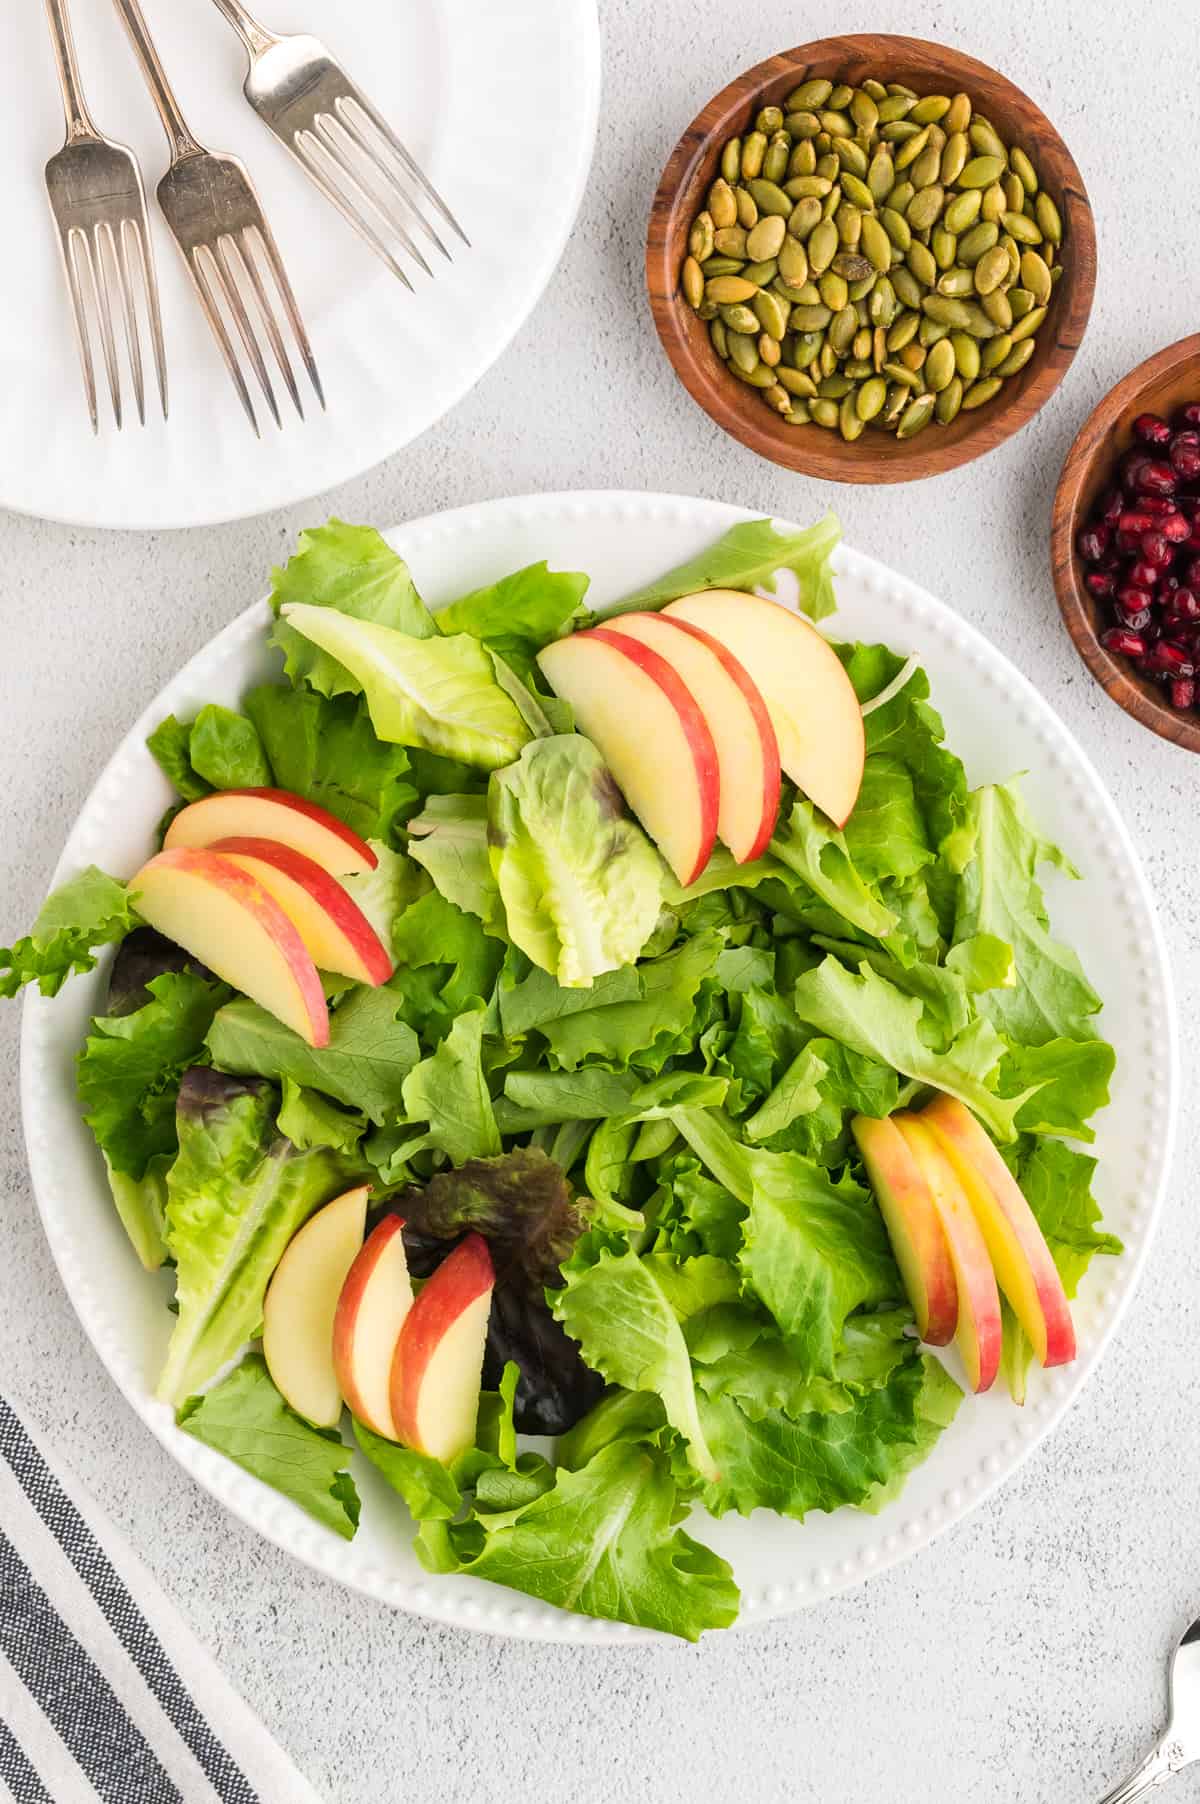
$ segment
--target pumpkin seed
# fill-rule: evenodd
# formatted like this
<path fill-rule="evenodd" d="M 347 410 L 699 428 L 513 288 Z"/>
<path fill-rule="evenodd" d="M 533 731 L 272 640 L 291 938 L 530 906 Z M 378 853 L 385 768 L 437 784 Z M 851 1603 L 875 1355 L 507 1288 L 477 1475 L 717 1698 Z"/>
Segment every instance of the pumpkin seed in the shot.
<path fill-rule="evenodd" d="M 899 263 L 890 273 L 890 280 L 897 295 L 906 307 L 912 309 L 919 309 L 925 291 L 920 280 L 913 273 L 911 267 Z M 918 249 L 919 241 L 915 241 L 908 254 L 911 259 L 913 250 Z"/>
<path fill-rule="evenodd" d="M 1004 145 L 992 126 L 980 116 L 976 116 L 968 128 L 968 135 L 971 146 L 978 154 L 996 160 L 1003 169 L 1008 163 L 1008 154 Z"/>
<path fill-rule="evenodd" d="M 854 359 L 858 361 L 868 361 L 868 367 L 871 356 L 873 335 L 870 327 L 860 325 L 851 346 Z"/>
<path fill-rule="evenodd" d="M 792 307 L 790 321 L 791 329 L 803 332 L 818 331 L 828 326 L 832 318 L 831 310 L 822 303 L 812 304 L 797 304 Z"/>
<path fill-rule="evenodd" d="M 852 391 L 854 384 L 845 374 L 840 372 L 835 375 L 823 378 L 818 387 L 818 393 L 822 398 L 831 399 L 839 401 Z"/>
<path fill-rule="evenodd" d="M 866 256 L 843 249 L 834 257 L 831 268 L 848 282 L 856 282 L 872 275 L 874 267 Z"/>
<path fill-rule="evenodd" d="M 940 184 L 932 184 L 915 195 L 907 207 L 905 216 L 911 229 L 919 232 L 929 230 L 939 217 L 945 198 L 945 192 Z"/>
<path fill-rule="evenodd" d="M 915 342 L 911 342 L 900 350 L 897 361 L 904 367 L 914 373 L 918 372 L 923 368 L 927 354 L 925 348 Z"/>
<path fill-rule="evenodd" d="M 928 424 L 933 415 L 935 404 L 935 397 L 931 394 L 925 394 L 913 401 L 905 410 L 901 417 L 895 433 L 899 440 L 906 440 L 914 436 Z"/>
<path fill-rule="evenodd" d="M 718 317 L 710 321 L 708 329 L 711 342 L 719 357 L 725 360 L 728 356 L 728 343 L 729 335 L 723 321 Z"/>
<path fill-rule="evenodd" d="M 856 441 L 864 432 L 866 423 L 859 415 L 856 408 L 856 395 L 851 391 L 843 398 L 839 412 L 839 428 L 844 441 L 850 443 Z"/>
<path fill-rule="evenodd" d="M 1024 150 L 1019 147 L 1013 147 L 1009 153 L 1010 164 L 1013 171 L 1020 179 L 1027 195 L 1034 195 L 1038 192 L 1039 182 L 1035 167 Z"/>
<path fill-rule="evenodd" d="M 898 318 L 887 332 L 886 343 L 887 350 L 892 353 L 900 352 L 917 336 L 922 315 L 909 309 Z"/>
<path fill-rule="evenodd" d="M 789 232 L 785 232 L 784 238 L 779 251 L 778 262 L 780 278 L 790 287 L 800 287 L 808 280 L 809 268 L 807 253 L 804 244 Z"/>
<path fill-rule="evenodd" d="M 1013 342 L 1010 335 L 1006 331 L 985 344 L 981 352 L 981 370 L 989 374 L 995 371 L 998 365 L 1005 360 L 1012 348 Z"/>
<path fill-rule="evenodd" d="M 930 246 L 936 267 L 940 272 L 953 266 L 958 259 L 958 240 L 954 233 L 947 230 L 943 225 L 939 224 L 934 229 L 930 237 Z"/>
<path fill-rule="evenodd" d="M 715 243 L 714 224 L 710 213 L 705 209 L 698 214 L 690 230 L 688 244 L 688 254 L 701 264 L 714 253 Z"/>
<path fill-rule="evenodd" d="M 844 170 L 841 175 L 841 188 L 843 196 L 865 213 L 874 213 L 876 205 L 875 198 L 868 184 L 848 170 Z"/>
<path fill-rule="evenodd" d="M 927 349 L 950 335 L 951 329 L 943 323 L 935 321 L 922 313 L 918 333 L 918 342 Z"/>
<path fill-rule="evenodd" d="M 950 107 L 942 121 L 944 129 L 949 133 L 967 131 L 972 113 L 972 104 L 966 93 L 958 92 L 952 98 Z"/>
<path fill-rule="evenodd" d="M 821 132 L 820 122 L 814 111 L 801 109 L 789 112 L 785 118 L 784 127 L 794 139 L 809 140 L 816 138 Z"/>
<path fill-rule="evenodd" d="M 887 393 L 887 382 L 880 376 L 873 376 L 864 381 L 859 389 L 855 398 L 855 407 L 860 419 L 865 423 L 876 418 L 885 404 Z"/>
<path fill-rule="evenodd" d="M 784 191 L 794 203 L 809 198 L 823 199 L 830 193 L 833 185 L 829 178 L 815 174 L 788 179 Z"/>
<path fill-rule="evenodd" d="M 820 277 L 818 285 L 822 300 L 836 312 L 848 304 L 848 283 L 831 268 Z"/>
<path fill-rule="evenodd" d="M 811 233 L 807 241 L 807 250 L 810 268 L 814 274 L 819 275 L 828 268 L 837 252 L 839 243 L 836 225 L 830 220 L 823 220 Z"/>
<path fill-rule="evenodd" d="M 1018 320 L 1024 317 L 1036 304 L 1036 296 L 1025 287 L 1014 287 L 1007 292 L 1007 298 L 1013 318 Z"/>
<path fill-rule="evenodd" d="M 787 232 L 799 241 L 805 240 L 811 231 L 820 221 L 822 217 L 821 201 L 814 196 L 799 198 L 786 223 Z"/>
<path fill-rule="evenodd" d="M 909 117 L 917 124 L 924 125 L 941 121 L 949 110 L 952 103 L 948 96 L 938 95 L 927 95 L 919 100 L 912 108 Z"/>
<path fill-rule="evenodd" d="M 850 293 L 849 297 L 852 302 L 859 302 L 869 295 L 878 280 L 878 272 L 872 270 L 871 275 L 859 281 L 850 284 Z"/>
<path fill-rule="evenodd" d="M 910 175 L 916 189 L 921 190 L 940 180 L 941 150 L 930 142 L 911 166 Z"/>
<path fill-rule="evenodd" d="M 880 215 L 880 221 L 884 228 L 891 243 L 902 252 L 907 252 L 912 240 L 912 231 L 904 215 L 889 206 L 883 209 Z M 876 257 L 871 259 L 879 266 Z M 890 264 L 890 250 L 888 254 Z"/>
<path fill-rule="evenodd" d="M 724 256 L 735 258 L 744 262 L 747 254 L 747 232 L 739 226 L 720 228 L 714 235 L 714 242 L 717 252 Z"/>
<path fill-rule="evenodd" d="M 765 105 L 760 111 L 755 120 L 756 129 L 765 134 L 768 138 L 774 133 L 780 130 L 783 124 L 783 112 L 780 107 L 773 105 Z"/>
<path fill-rule="evenodd" d="M 854 380 L 859 381 L 874 374 L 873 366 L 870 361 L 851 358 L 845 361 L 842 366 L 843 372 Z"/>
<path fill-rule="evenodd" d="M 984 220 L 999 221 L 1007 209 L 1002 185 L 997 182 L 984 189 L 981 208 L 981 215 Z"/>
<path fill-rule="evenodd" d="M 956 373 L 956 360 L 952 342 L 948 338 L 939 341 L 928 351 L 924 367 L 924 376 L 927 385 L 932 392 L 939 394 L 953 379 Z"/>
<path fill-rule="evenodd" d="M 806 397 L 815 396 L 817 389 L 816 385 L 806 373 L 780 365 L 776 371 L 777 380 L 789 393 Z"/>
<path fill-rule="evenodd" d="M 816 169 L 817 155 L 812 142 L 808 140 L 802 140 L 794 146 L 788 161 L 787 174 L 789 178 L 814 174 Z"/>
<path fill-rule="evenodd" d="M 938 266 L 932 251 L 920 241 L 916 239 L 910 246 L 906 256 L 907 265 L 918 282 L 926 288 L 930 288 L 936 285 L 938 274 Z M 919 301 L 907 303 L 914 306 L 919 305 Z"/>
<path fill-rule="evenodd" d="M 976 262 L 973 272 L 973 281 L 976 291 L 982 296 L 990 295 L 1010 273 L 1008 253 L 1003 246 L 996 244 L 981 255 Z"/>
<path fill-rule="evenodd" d="M 850 349 L 858 329 L 858 321 L 857 314 L 853 306 L 846 303 L 829 325 L 828 341 L 840 356 Z"/>
<path fill-rule="evenodd" d="M 916 193 L 915 185 L 909 179 L 903 179 L 895 184 L 891 193 L 888 197 L 887 204 L 898 213 L 903 214 Z"/>
<path fill-rule="evenodd" d="M 1013 324 L 1013 313 L 1007 294 L 1000 288 L 982 297 L 980 304 L 987 317 L 1000 332 L 1007 332 Z"/>
<path fill-rule="evenodd" d="M 972 300 L 963 303 L 967 311 L 968 319 L 966 330 L 974 337 L 986 340 L 992 338 L 1000 329 L 989 317 L 980 305 Z"/>
<path fill-rule="evenodd" d="M 750 301 L 758 291 L 755 284 L 738 275 L 722 275 L 708 279 L 705 291 L 707 298 L 719 304 L 734 304 Z"/>
<path fill-rule="evenodd" d="M 1045 305 L 1049 299 L 1052 287 L 1050 270 L 1042 257 L 1034 249 L 1025 249 L 1021 255 L 1020 262 L 1020 279 L 1023 287 L 1029 291 L 1037 305 Z"/>
<path fill-rule="evenodd" d="M 1034 200 L 1036 220 L 1043 236 L 1050 244 L 1057 246 L 1062 242 L 1063 231 L 1061 217 L 1057 207 L 1049 195 L 1043 190 L 1037 193 Z"/>
<path fill-rule="evenodd" d="M 777 340 L 781 340 L 788 328 L 790 310 L 788 304 L 770 291 L 759 291 L 751 303 L 752 308 L 764 331 Z"/>
<path fill-rule="evenodd" d="M 886 147 L 881 146 L 875 153 L 869 164 L 866 179 L 867 185 L 876 204 L 883 204 L 895 183 L 894 162 Z"/>
<path fill-rule="evenodd" d="M 970 270 L 956 265 L 942 274 L 937 281 L 936 290 L 938 294 L 955 298 L 964 298 L 974 293 L 974 273 Z"/>
<path fill-rule="evenodd" d="M 863 216 L 860 243 L 863 254 L 877 271 L 885 272 L 890 268 L 893 243 L 898 241 L 886 209 L 880 220 L 869 214 Z M 899 215 L 893 215 L 894 221 L 908 231 Z"/>
<path fill-rule="evenodd" d="M 820 111 L 818 115 L 822 129 L 829 134 L 831 138 L 853 137 L 855 128 L 853 120 L 847 115 L 839 110 L 828 108 Z"/>
<path fill-rule="evenodd" d="M 877 104 L 886 98 L 888 91 L 886 87 L 875 78 L 863 78 L 862 89 L 874 99 Z"/>
<path fill-rule="evenodd" d="M 884 363 L 882 373 L 888 376 L 892 382 L 898 384 L 911 392 L 918 392 L 923 386 L 918 376 L 901 362 L 892 360 Z"/>
<path fill-rule="evenodd" d="M 719 177 L 709 190 L 707 209 L 715 227 L 722 228 L 735 225 L 737 220 L 737 208 L 733 190 L 727 181 Z"/>
<path fill-rule="evenodd" d="M 860 178 L 865 178 L 868 172 L 869 162 L 866 152 L 857 141 L 846 138 L 840 138 L 835 141 L 834 149 L 842 169 Z"/>
<path fill-rule="evenodd" d="M 724 275 L 741 273 L 744 267 L 744 260 L 718 255 L 713 255 L 702 262 L 701 266 L 706 278 Z"/>
<path fill-rule="evenodd" d="M 935 295 L 925 295 L 922 301 L 922 309 L 926 315 L 952 328 L 965 331 L 969 329 L 969 311 L 966 303 L 958 298 Z"/>
<path fill-rule="evenodd" d="M 1002 215 L 1005 228 L 1013 238 L 1026 245 L 1037 245 L 1042 242 L 1043 234 L 1038 224 L 1019 212 L 1007 211 Z"/>
<path fill-rule="evenodd" d="M 898 172 L 909 167 L 924 150 L 929 140 L 930 125 L 926 124 L 923 129 L 919 129 L 904 141 L 895 156 L 895 167 Z"/>
<path fill-rule="evenodd" d="M 1004 177 L 1001 184 L 1004 190 L 1007 205 L 1010 210 L 1020 211 L 1024 209 L 1026 197 L 1024 188 L 1018 176 L 1010 170 Z"/>
<path fill-rule="evenodd" d="M 1005 157 L 994 154 L 982 154 L 970 158 L 964 166 L 957 179 L 957 186 L 962 189 L 984 189 L 995 183 L 1003 172 L 1005 167 Z"/>
<path fill-rule="evenodd" d="M 823 347 L 824 337 L 820 331 L 809 330 L 799 332 L 796 338 L 792 354 L 793 364 L 798 371 L 805 371 L 819 355 Z"/>
<path fill-rule="evenodd" d="M 784 219 L 777 215 L 770 215 L 760 219 L 745 237 L 745 248 L 750 258 L 759 261 L 776 257 L 781 250 L 786 234 L 786 224 Z"/>
<path fill-rule="evenodd" d="M 759 361 L 757 338 L 751 334 L 745 334 L 726 329 L 729 359 L 741 370 L 748 371 L 756 367 Z"/>
<path fill-rule="evenodd" d="M 1002 378 L 1006 378 L 1016 374 L 1029 362 L 1036 348 L 1035 341 L 1030 337 L 1015 344 L 1008 357 L 997 366 L 994 373 Z"/>
<path fill-rule="evenodd" d="M 969 384 L 979 376 L 981 357 L 978 342 L 963 330 L 953 332 L 950 341 L 954 350 L 957 373 Z"/>
<path fill-rule="evenodd" d="M 941 425 L 949 425 L 957 415 L 961 408 L 964 390 L 962 379 L 956 375 L 937 395 L 935 406 L 935 417 Z"/>
<path fill-rule="evenodd" d="M 1002 379 L 994 375 L 973 383 L 963 395 L 962 406 L 964 410 L 972 410 L 982 405 L 995 396 L 1002 385 Z"/>
<path fill-rule="evenodd" d="M 884 410 L 880 416 L 880 422 L 886 429 L 892 429 L 911 400 L 911 391 L 899 384 L 891 384 L 888 390 L 888 395 Z"/>
<path fill-rule="evenodd" d="M 982 193 L 978 190 L 971 190 L 954 196 L 945 208 L 944 221 L 947 230 L 956 233 L 963 233 L 978 219 L 982 204 Z"/>
<path fill-rule="evenodd" d="M 833 401 L 821 398 L 809 402 L 809 410 L 813 422 L 827 429 L 832 429 L 838 427 L 840 414 L 838 405 Z"/>
<path fill-rule="evenodd" d="M 984 255 L 998 245 L 1000 233 L 996 222 L 981 221 L 964 233 L 959 242 L 959 253 L 958 260 L 967 267 L 974 267 Z"/>
<path fill-rule="evenodd" d="M 895 122 L 904 120 L 906 115 L 912 110 L 915 101 L 906 95 L 902 95 L 889 92 L 888 98 L 878 104 L 878 120 L 880 128 L 885 128 Z"/>
<path fill-rule="evenodd" d="M 759 361 L 751 370 L 744 372 L 738 372 L 742 381 L 753 387 L 764 390 L 775 386 L 775 371 Z"/>
<path fill-rule="evenodd" d="M 873 324 L 887 328 L 893 323 L 897 309 L 896 296 L 892 281 L 886 276 L 880 276 L 867 301 L 869 319 Z"/>
<path fill-rule="evenodd" d="M 737 223 L 745 231 L 751 230 L 758 222 L 759 215 L 757 206 L 752 196 L 747 189 L 739 185 L 734 191 L 738 217 Z"/>
<path fill-rule="evenodd" d="M 786 219 L 793 210 L 792 200 L 777 183 L 761 178 L 750 180 L 749 187 L 761 215 L 777 215 Z"/>
<path fill-rule="evenodd" d="M 818 366 L 821 376 L 827 376 L 833 374 L 837 368 L 839 359 L 838 354 L 830 343 L 826 340 L 821 349 L 818 360 Z"/>
<path fill-rule="evenodd" d="M 780 130 L 770 137 L 762 165 L 762 173 L 765 178 L 777 183 L 782 181 L 786 174 L 791 148 L 791 138 Z"/>
<path fill-rule="evenodd" d="M 761 174 L 767 146 L 767 136 L 760 129 L 747 134 L 741 146 L 741 180 L 747 183 Z"/>
<path fill-rule="evenodd" d="M 706 323 L 710 322 L 717 317 L 719 310 L 716 303 L 704 298 L 696 310 L 698 319 Z"/>
<path fill-rule="evenodd" d="M 944 185 L 948 186 L 956 182 L 967 162 L 969 151 L 969 144 L 965 132 L 957 131 L 950 134 L 940 154 L 940 179 Z"/>
<path fill-rule="evenodd" d="M 681 284 L 686 300 L 694 310 L 699 307 L 704 297 L 705 280 L 699 263 L 694 257 L 690 256 L 685 259 L 682 270 Z"/>
<path fill-rule="evenodd" d="M 772 369 L 780 363 L 782 352 L 781 343 L 765 331 L 759 337 L 757 343 L 758 354 L 762 362 Z"/>
<path fill-rule="evenodd" d="M 1047 310 L 1046 306 L 1038 306 L 1026 314 L 1013 328 L 1011 336 L 1015 342 L 1021 342 L 1037 332 L 1045 317 Z"/>
<path fill-rule="evenodd" d="M 745 279 L 754 282 L 757 287 L 765 288 L 772 284 L 777 273 L 778 265 L 776 259 L 769 259 L 745 264 L 740 272 Z"/>
<path fill-rule="evenodd" d="M 784 104 L 787 111 L 819 108 L 825 105 L 833 89 L 833 82 L 824 78 L 813 78 L 801 84 L 787 96 Z"/>
<path fill-rule="evenodd" d="M 741 139 L 736 137 L 729 140 L 723 148 L 720 163 L 720 174 L 727 183 L 734 184 L 741 178 Z"/>

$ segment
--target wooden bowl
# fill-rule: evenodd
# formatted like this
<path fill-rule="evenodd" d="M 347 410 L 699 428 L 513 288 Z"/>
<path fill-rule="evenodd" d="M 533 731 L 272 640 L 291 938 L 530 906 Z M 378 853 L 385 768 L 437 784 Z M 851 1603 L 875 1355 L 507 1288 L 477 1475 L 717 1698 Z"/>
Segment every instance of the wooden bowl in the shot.
<path fill-rule="evenodd" d="M 1082 177 L 1062 139 L 1041 110 L 1016 86 L 981 62 L 940 45 L 904 36 L 862 34 L 823 39 L 773 56 L 739 76 L 706 105 L 681 138 L 668 162 L 652 203 L 647 246 L 647 280 L 655 323 L 668 356 L 692 398 L 735 439 L 777 464 L 827 480 L 879 484 L 937 475 L 991 451 L 1030 421 L 1056 388 L 1082 340 L 1093 298 L 1097 254 L 1092 216 Z M 742 133 L 763 104 L 778 103 L 803 79 L 819 76 L 856 84 L 868 77 L 905 83 L 920 93 L 965 91 L 1008 143 L 1026 147 L 1064 219 L 1063 269 L 1030 361 L 990 402 L 943 427 L 933 422 L 913 440 L 899 443 L 892 434 L 869 431 L 853 444 L 817 425 L 788 426 L 774 418 L 758 394 L 731 375 L 712 348 L 706 328 L 683 297 L 678 282 L 690 227 L 716 174 L 722 147 L 729 137 Z"/>
<path fill-rule="evenodd" d="M 1111 484 L 1116 461 L 1133 442 L 1131 422 L 1144 411 L 1169 417 L 1183 404 L 1200 400 L 1200 333 L 1172 344 L 1137 367 L 1110 391 L 1083 425 L 1067 457 L 1055 495 L 1052 520 L 1052 572 L 1060 609 L 1076 649 L 1109 696 L 1144 726 L 1187 749 L 1200 753 L 1200 714 L 1173 710 L 1159 685 L 1138 673 L 1127 661 L 1108 654 L 1098 636 L 1111 623 L 1103 606 L 1088 591 L 1075 541 L 1101 490 Z"/>

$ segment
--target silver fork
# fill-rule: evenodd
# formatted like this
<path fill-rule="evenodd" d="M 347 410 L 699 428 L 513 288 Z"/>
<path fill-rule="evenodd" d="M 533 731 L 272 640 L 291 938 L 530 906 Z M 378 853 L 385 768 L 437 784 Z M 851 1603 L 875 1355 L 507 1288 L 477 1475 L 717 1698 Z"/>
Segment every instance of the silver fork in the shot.
<path fill-rule="evenodd" d="M 1200 1760 L 1200 1620 L 1188 1627 L 1175 1651 L 1170 1672 L 1170 1704 L 1167 1725 L 1159 1741 L 1139 1768 L 1101 1800 L 1101 1804 L 1131 1804 L 1164 1783 L 1186 1766 Z"/>
<path fill-rule="evenodd" d="M 453 214 L 381 115 L 319 41 L 309 35 L 277 36 L 258 23 L 239 0 L 215 0 L 215 4 L 240 35 L 251 61 L 243 92 L 253 108 L 298 160 L 318 188 L 395 275 L 411 290 L 412 285 L 392 246 L 397 243 L 429 276 L 434 273 L 412 233 L 417 228 L 447 259 L 451 255 L 427 215 L 432 210 L 469 247 L 469 240 Z"/>
<path fill-rule="evenodd" d="M 258 437 L 258 420 L 225 315 L 230 316 L 267 405 L 277 425 L 282 421 L 268 369 L 247 302 L 251 298 L 284 383 L 301 420 L 304 412 L 297 381 L 268 291 L 268 278 L 273 283 L 321 408 L 326 402 L 312 348 L 280 254 L 248 174 L 238 157 L 210 152 L 197 142 L 185 121 L 150 36 L 137 0 L 114 0 L 136 51 L 171 147 L 171 165 L 157 189 L 159 203 L 177 243 L 245 413 Z"/>
<path fill-rule="evenodd" d="M 121 384 L 113 319 L 114 308 L 119 306 L 139 420 L 145 425 L 145 397 L 140 332 L 135 292 L 139 287 L 149 325 L 163 417 L 167 417 L 167 375 L 155 264 L 140 168 L 130 149 L 102 136 L 94 125 L 84 98 L 66 0 L 45 0 L 63 96 L 67 130 L 65 146 L 46 165 L 45 176 L 68 287 L 92 429 L 99 434 L 97 390 L 88 318 L 89 305 L 96 318 L 115 422 L 119 431 L 123 424 Z"/>

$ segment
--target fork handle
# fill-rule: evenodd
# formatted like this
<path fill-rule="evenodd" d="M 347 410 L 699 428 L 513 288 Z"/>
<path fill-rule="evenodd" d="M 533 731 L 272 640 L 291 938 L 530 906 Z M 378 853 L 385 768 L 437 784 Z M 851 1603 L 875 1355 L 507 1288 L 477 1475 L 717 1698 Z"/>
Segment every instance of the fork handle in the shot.
<path fill-rule="evenodd" d="M 46 0 L 47 13 L 55 52 L 67 123 L 68 141 L 80 136 L 95 136 L 95 128 L 85 100 L 66 0 Z"/>
<path fill-rule="evenodd" d="M 263 53 L 280 40 L 255 20 L 240 0 L 213 0 L 218 9 L 238 33 L 252 58 Z"/>
<path fill-rule="evenodd" d="M 171 146 L 172 160 L 201 153 L 201 147 L 192 135 L 179 107 L 154 44 L 137 0 L 113 0 L 130 37 Z"/>
<path fill-rule="evenodd" d="M 1171 1758 L 1172 1750 L 1161 1742 L 1153 1749 L 1142 1764 L 1119 1785 L 1105 1795 L 1099 1804 L 1131 1804 L 1144 1797 L 1171 1778 L 1186 1762 Z"/>

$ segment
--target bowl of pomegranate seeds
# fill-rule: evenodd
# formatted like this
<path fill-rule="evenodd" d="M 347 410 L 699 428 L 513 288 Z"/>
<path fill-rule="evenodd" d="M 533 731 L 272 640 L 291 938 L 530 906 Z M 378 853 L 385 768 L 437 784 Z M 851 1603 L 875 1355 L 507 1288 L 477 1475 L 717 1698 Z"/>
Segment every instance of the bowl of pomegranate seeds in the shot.
<path fill-rule="evenodd" d="M 1200 751 L 1200 333 L 1164 349 L 1134 370 L 1106 396 L 1082 428 L 1064 465 L 1054 503 L 1052 546 L 1053 577 L 1063 618 L 1080 655 L 1113 700 L 1151 730 L 1191 750 Z"/>

